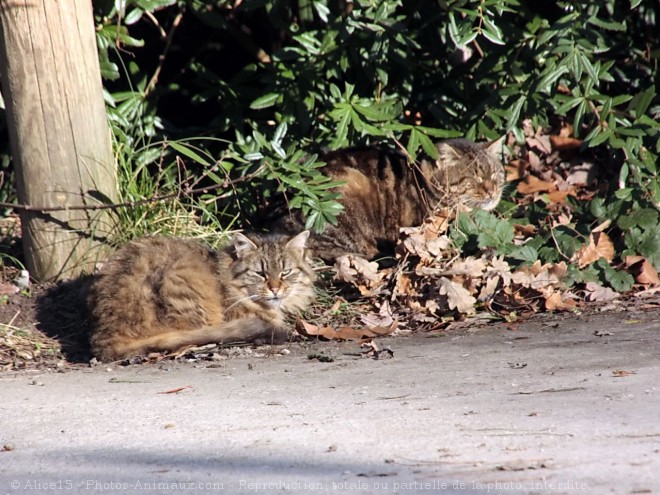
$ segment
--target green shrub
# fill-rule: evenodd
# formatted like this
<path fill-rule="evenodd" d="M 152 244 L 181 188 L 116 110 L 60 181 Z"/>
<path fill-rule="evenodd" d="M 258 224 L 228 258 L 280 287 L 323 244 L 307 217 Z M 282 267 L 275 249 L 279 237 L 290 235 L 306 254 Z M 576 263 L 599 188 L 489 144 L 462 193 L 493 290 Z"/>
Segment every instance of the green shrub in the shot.
<path fill-rule="evenodd" d="M 558 229 L 542 221 L 553 213 L 542 200 L 523 210 L 517 208 L 513 191 L 498 210 L 499 217 L 476 216 L 474 225 L 493 226 L 493 232 L 473 232 L 461 242 L 478 249 L 492 248 L 517 263 L 529 263 L 536 258 L 551 262 L 576 251 L 594 226 L 610 220 L 608 231 L 617 244 L 619 257 L 640 253 L 660 269 L 658 154 L 660 150 L 657 97 L 659 41 L 658 2 L 489 0 L 348 1 L 306 0 L 279 2 L 268 0 L 218 1 L 130 0 L 123 2 L 95 1 L 100 58 L 106 84 L 108 108 L 122 170 L 122 197 L 128 201 L 169 194 L 177 200 L 159 203 L 165 212 L 146 206 L 122 213 L 121 223 L 167 230 L 168 218 L 221 230 L 246 223 L 276 194 L 286 191 L 292 208 L 302 208 L 313 228 L 321 229 L 341 211 L 331 182 L 320 173 L 320 150 L 381 141 L 404 147 L 412 157 L 421 151 L 434 155 L 433 140 L 456 136 L 488 140 L 510 132 L 521 147 L 525 142 L 523 121 L 549 131 L 572 125 L 573 135 L 583 140 L 581 152 L 602 158 L 608 181 L 592 201 L 569 201 L 573 222 Z M 523 247 L 510 247 L 513 223 L 538 222 L 539 235 Z M 619 288 L 627 285 L 594 264 L 589 269 Z"/>

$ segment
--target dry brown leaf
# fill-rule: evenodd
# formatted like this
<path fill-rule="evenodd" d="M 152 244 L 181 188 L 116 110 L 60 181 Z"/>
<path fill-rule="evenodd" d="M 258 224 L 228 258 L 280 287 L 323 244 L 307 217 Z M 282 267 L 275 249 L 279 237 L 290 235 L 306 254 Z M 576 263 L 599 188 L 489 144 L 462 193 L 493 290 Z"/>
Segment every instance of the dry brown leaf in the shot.
<path fill-rule="evenodd" d="M 575 190 L 571 188 L 567 190 L 561 191 L 557 190 L 548 192 L 547 196 L 550 203 L 566 205 L 566 199 L 569 195 L 575 197 L 576 195 Z"/>
<path fill-rule="evenodd" d="M 420 228 L 426 239 L 431 239 L 436 238 L 447 232 L 450 222 L 453 217 L 452 211 L 445 209 L 439 209 L 434 211 L 432 215 L 426 218 L 426 219 Z"/>
<path fill-rule="evenodd" d="M 584 186 L 594 183 L 601 172 L 599 166 L 595 163 L 586 161 L 581 163 L 571 166 L 570 173 L 565 177 L 566 184 Z"/>
<path fill-rule="evenodd" d="M 558 150 L 560 151 L 577 149 L 581 147 L 583 140 L 579 139 L 569 136 L 555 135 L 551 135 L 549 138 L 553 150 Z"/>
<path fill-rule="evenodd" d="M 526 139 L 526 143 L 529 148 L 534 148 L 540 151 L 546 155 L 551 154 L 552 150 L 550 139 L 550 137 L 537 132 L 535 135 Z"/>
<path fill-rule="evenodd" d="M 552 264 L 541 265 L 541 262 L 537 260 L 531 267 L 523 267 L 512 274 L 511 278 L 514 283 L 537 290 L 541 290 L 548 287 L 554 287 L 560 285 L 562 280 L 566 273 L 567 267 L 564 262 Z"/>
<path fill-rule="evenodd" d="M 389 327 L 395 320 L 389 301 L 386 299 L 380 303 L 380 307 L 378 313 L 371 312 L 365 315 L 362 315 L 360 319 L 363 323 L 369 327 Z"/>
<path fill-rule="evenodd" d="M 565 85 L 561 84 L 558 84 L 556 88 L 559 93 L 566 95 L 571 95 L 572 93 L 570 89 Z M 572 125 L 570 125 L 566 126 L 571 128 L 571 134 L 572 132 Z M 567 128 L 565 126 L 560 132 L 561 133 L 563 130 Z"/>
<path fill-rule="evenodd" d="M 476 299 L 462 286 L 444 277 L 440 279 L 440 284 L 439 293 L 447 296 L 448 304 L 450 309 L 457 309 L 460 313 L 473 314 L 477 311 L 474 306 Z"/>
<path fill-rule="evenodd" d="M 515 224 L 513 225 L 515 233 L 523 236 L 524 237 L 531 237 L 535 236 L 538 230 L 537 226 L 530 224 L 523 225 L 521 224 Z"/>
<path fill-rule="evenodd" d="M 345 255 L 338 258 L 336 264 L 337 274 L 343 281 L 352 282 L 358 275 L 365 280 L 370 281 L 375 281 L 380 280 L 381 277 L 378 272 L 378 264 L 375 262 L 370 262 L 358 256 L 352 255 Z"/>
<path fill-rule="evenodd" d="M 372 295 L 372 290 L 379 286 L 385 274 L 384 272 L 378 272 L 378 264 L 375 262 L 370 262 L 358 256 L 352 255 L 344 255 L 335 260 L 336 279 L 353 284 L 359 290 L 362 295 L 367 296 Z"/>
<path fill-rule="evenodd" d="M 593 233 L 599 232 L 603 232 L 605 230 L 610 226 L 612 221 L 609 219 L 607 219 L 592 230 Z"/>
<path fill-rule="evenodd" d="M 554 218 L 551 221 L 552 228 L 563 225 L 568 226 L 570 226 L 572 219 L 572 215 L 569 213 L 566 214 L 563 213 L 559 214 Z"/>
<path fill-rule="evenodd" d="M 608 263 L 611 263 L 614 257 L 614 246 L 612 242 L 605 232 L 596 232 L 589 235 L 589 244 L 579 249 L 573 257 L 573 261 L 577 261 L 579 268 L 582 268 L 597 261 L 601 258 L 605 258 Z"/>
<path fill-rule="evenodd" d="M 333 305 L 329 310 L 330 313 L 334 313 L 340 310 L 342 304 L 346 303 L 346 300 L 341 297 L 337 297 Z"/>
<path fill-rule="evenodd" d="M 612 373 L 614 377 L 625 377 L 636 374 L 636 372 L 634 371 L 622 370 L 618 369 L 620 370 L 613 370 Z"/>
<path fill-rule="evenodd" d="M 406 251 L 421 258 L 425 262 L 432 262 L 442 255 L 444 252 L 450 248 L 451 243 L 448 237 L 444 235 L 438 236 L 434 233 L 429 235 L 430 230 L 423 232 L 418 228 L 408 228 L 404 230 L 408 237 L 402 242 Z"/>
<path fill-rule="evenodd" d="M 495 278 L 499 280 L 500 279 L 502 280 L 503 286 L 509 286 L 511 282 L 512 273 L 508 264 L 503 257 L 494 257 L 491 261 L 491 267 L 486 271 L 485 276 L 488 281 L 487 284 L 489 283 L 492 285 L 491 279 Z"/>
<path fill-rule="evenodd" d="M 602 286 L 596 283 L 592 282 L 587 282 L 585 285 L 585 300 L 588 302 L 607 302 L 618 299 L 622 296 L 610 288 Z"/>
<path fill-rule="evenodd" d="M 411 277 L 404 273 L 399 272 L 397 276 L 396 281 L 395 289 L 393 295 L 394 296 L 400 295 L 413 296 L 417 294 Z"/>
<path fill-rule="evenodd" d="M 394 321 L 387 327 L 381 326 L 365 327 L 361 329 L 347 326 L 340 327 L 336 329 L 328 326 L 318 326 L 305 321 L 299 318 L 296 323 L 296 329 L 303 335 L 313 337 L 321 337 L 330 340 L 360 340 L 364 338 L 370 338 L 387 335 L 391 334 L 398 327 L 398 322 Z"/>
<path fill-rule="evenodd" d="M 376 359 L 380 359 L 382 355 L 393 357 L 394 353 L 391 348 L 387 347 L 380 349 L 377 345 L 373 340 L 369 339 L 370 340 L 365 341 L 360 344 L 362 351 L 362 357 L 366 357 Z"/>
<path fill-rule="evenodd" d="M 525 179 L 518 184 L 517 189 L 520 194 L 532 194 L 540 192 L 546 192 L 553 191 L 557 190 L 557 186 L 552 182 L 545 181 L 538 178 L 532 175 L 528 175 Z"/>
<path fill-rule="evenodd" d="M 574 309 L 577 305 L 575 300 L 567 297 L 558 291 L 552 291 L 546 298 L 545 304 L 546 310 L 551 311 L 555 311 L 570 310 Z"/>
<path fill-rule="evenodd" d="M 574 134 L 574 128 L 572 124 L 566 122 L 564 123 L 563 123 L 559 131 L 558 135 L 562 137 L 566 137 L 573 136 Z"/>
<path fill-rule="evenodd" d="M 527 161 L 516 159 L 511 161 L 505 166 L 506 178 L 507 181 L 514 181 L 520 179 L 524 174 L 524 172 L 528 166 Z"/>
<path fill-rule="evenodd" d="M 485 259 L 478 259 L 471 256 L 465 259 L 459 259 L 451 266 L 450 273 L 453 275 L 464 275 L 475 278 L 480 278 L 486 270 L 487 266 Z"/>
<path fill-rule="evenodd" d="M 336 332 L 334 328 L 327 326 L 318 326 L 307 322 L 301 319 L 297 319 L 296 324 L 296 330 L 301 334 L 305 336 L 312 336 L 323 337 L 329 340 L 336 339 Z"/>
<path fill-rule="evenodd" d="M 567 274 L 568 268 L 567 264 L 564 262 L 560 262 L 558 263 L 545 265 L 547 267 L 549 274 L 556 278 L 558 282 L 561 282 Z"/>
<path fill-rule="evenodd" d="M 641 256 L 628 256 L 625 261 L 625 265 L 629 272 L 634 276 L 637 283 L 645 285 L 653 285 L 660 284 L 660 278 L 656 270 L 650 262 L 645 258 Z"/>
<path fill-rule="evenodd" d="M 501 278 L 499 275 L 496 275 L 486 279 L 486 283 L 482 286 L 478 296 L 478 301 L 482 302 L 490 300 L 494 296 L 497 289 L 499 285 Z"/>

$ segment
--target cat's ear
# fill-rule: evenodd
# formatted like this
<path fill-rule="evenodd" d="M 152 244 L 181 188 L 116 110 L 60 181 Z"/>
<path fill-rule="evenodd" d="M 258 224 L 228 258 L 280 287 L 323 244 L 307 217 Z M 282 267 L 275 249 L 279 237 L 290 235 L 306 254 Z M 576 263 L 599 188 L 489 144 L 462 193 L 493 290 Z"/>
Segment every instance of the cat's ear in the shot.
<path fill-rule="evenodd" d="M 452 162 L 458 154 L 457 150 L 451 145 L 449 141 L 441 141 L 436 144 L 438 155 L 437 161 L 440 163 Z"/>
<path fill-rule="evenodd" d="M 441 141 L 435 146 L 438 151 L 438 157 L 435 162 L 436 166 L 441 169 L 453 167 L 457 159 L 460 154 L 458 150 L 452 146 L 449 141 Z"/>
<path fill-rule="evenodd" d="M 501 160 L 504 151 L 503 147 L 506 136 L 503 136 L 498 139 L 490 142 L 485 143 L 484 148 L 490 155 L 500 160 Z"/>
<path fill-rule="evenodd" d="M 250 252 L 257 249 L 257 246 L 247 237 L 241 233 L 237 233 L 232 236 L 232 242 L 236 255 L 239 259 L 243 257 Z"/>
<path fill-rule="evenodd" d="M 306 248 L 306 243 L 309 237 L 310 233 L 308 230 L 305 230 L 288 241 L 285 247 L 288 249 L 303 250 Z"/>

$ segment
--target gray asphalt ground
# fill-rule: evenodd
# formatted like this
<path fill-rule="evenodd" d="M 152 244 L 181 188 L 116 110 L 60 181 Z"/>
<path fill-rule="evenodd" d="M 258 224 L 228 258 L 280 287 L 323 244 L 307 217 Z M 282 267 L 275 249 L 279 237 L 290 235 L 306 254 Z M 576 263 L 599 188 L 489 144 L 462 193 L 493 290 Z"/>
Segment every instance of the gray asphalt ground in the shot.
<path fill-rule="evenodd" d="M 501 324 L 432 338 L 422 335 L 382 339 L 377 344 L 391 347 L 395 356 L 378 360 L 360 357 L 357 343 L 317 343 L 306 349 L 294 344 L 285 355 L 239 357 L 213 363 L 163 363 L 123 367 L 106 365 L 59 373 L 4 373 L 0 380 L 0 494 L 47 493 L 232 493 L 485 494 L 660 494 L 660 311 L 543 316 L 510 329 Z M 334 362 L 307 359 L 311 351 L 333 355 Z"/>

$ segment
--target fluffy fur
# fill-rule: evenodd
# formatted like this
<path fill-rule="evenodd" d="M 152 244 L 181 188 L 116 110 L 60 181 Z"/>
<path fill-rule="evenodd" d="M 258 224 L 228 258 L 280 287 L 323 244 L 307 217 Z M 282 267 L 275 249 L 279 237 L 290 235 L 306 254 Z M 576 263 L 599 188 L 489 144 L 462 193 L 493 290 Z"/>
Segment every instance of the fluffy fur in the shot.
<path fill-rule="evenodd" d="M 285 314 L 304 310 L 312 300 L 314 276 L 307 254 L 306 245 L 309 233 L 305 231 L 293 237 L 273 235 L 249 238 L 238 233 L 224 251 L 214 251 L 194 241 L 163 237 L 145 238 L 130 243 L 120 249 L 104 266 L 92 284 L 88 300 L 91 319 L 91 345 L 94 355 L 101 361 L 116 360 L 152 351 L 173 350 L 186 345 L 200 345 L 216 342 L 281 342 L 286 339 Z"/>
<path fill-rule="evenodd" d="M 400 227 L 420 225 L 436 207 L 492 210 L 499 202 L 505 182 L 505 174 L 500 158 L 502 154 L 502 139 L 491 143 L 475 143 L 462 139 L 455 139 L 437 143 L 438 156 L 437 161 L 425 156 L 416 164 L 409 164 L 405 155 L 400 152 L 376 146 L 342 149 L 328 153 L 324 158 L 327 164 L 321 171 L 334 180 L 345 182 L 338 190 L 344 210 L 335 226 L 328 226 L 323 233 L 312 235 L 309 245 L 315 256 L 330 262 L 341 255 L 356 254 L 369 258 L 391 255 L 398 239 Z M 304 225 L 304 220 L 298 211 L 290 212 L 283 204 L 275 208 L 272 230 L 292 232 L 299 231 Z"/>

